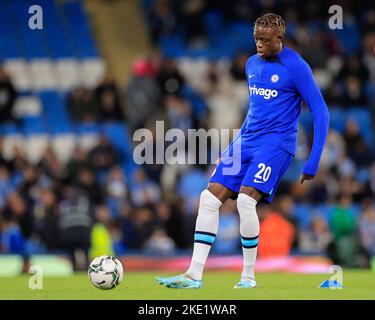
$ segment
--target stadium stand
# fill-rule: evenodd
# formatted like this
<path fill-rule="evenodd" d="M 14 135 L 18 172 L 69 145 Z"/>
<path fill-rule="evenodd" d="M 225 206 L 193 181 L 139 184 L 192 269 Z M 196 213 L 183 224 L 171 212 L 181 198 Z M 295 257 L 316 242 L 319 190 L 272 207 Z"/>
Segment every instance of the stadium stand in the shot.
<path fill-rule="evenodd" d="M 248 95 L 246 82 L 242 78 L 247 57 L 256 52 L 251 27 L 259 13 L 275 10 L 285 16 L 287 25 L 287 45 L 299 51 L 310 64 L 330 109 L 331 129 L 318 176 L 308 185 L 299 185 L 298 177 L 311 145 L 313 125 L 309 110 L 305 107 L 301 113 L 298 152 L 279 189 L 279 196 L 272 207 L 264 205 L 260 210 L 260 219 L 266 218 L 268 212 L 275 211 L 293 223 L 297 237 L 289 252 L 293 254 L 316 254 L 327 255 L 338 262 L 347 260 L 334 254 L 341 245 L 340 239 L 349 239 L 357 245 L 357 252 L 351 252 L 354 266 L 368 266 L 375 244 L 375 184 L 374 96 L 375 92 L 375 7 L 370 1 L 359 4 L 348 1 L 351 17 L 344 21 L 345 31 L 328 29 L 325 4 L 316 5 L 317 11 L 301 10 L 298 20 L 295 11 L 302 5 L 302 1 L 270 2 L 270 7 L 262 7 L 263 1 L 232 1 L 229 10 L 224 1 L 196 0 L 196 7 L 189 7 L 188 1 L 166 0 L 143 0 L 139 2 L 154 50 L 150 56 L 134 58 L 134 69 L 127 84 L 107 80 L 107 63 L 101 56 L 83 1 L 35 1 L 43 8 L 44 30 L 32 31 L 26 25 L 31 0 L 5 1 L 0 12 L 0 56 L 1 62 L 0 83 L 6 83 L 8 76 L 17 94 L 12 110 L 14 119 L 0 122 L 0 215 L 4 220 L 11 219 L 26 242 L 23 248 L 2 243 L 2 239 L 9 239 L 10 228 L 0 226 L 0 252 L 23 254 L 59 252 L 64 248 L 50 232 L 58 228 L 62 205 L 80 208 L 67 195 L 70 188 L 84 193 L 92 206 L 90 215 L 95 221 L 98 205 L 108 206 L 111 217 L 105 224 L 112 236 L 115 254 L 149 252 L 146 245 L 151 237 L 159 237 L 161 247 L 152 249 L 154 254 L 163 254 L 163 244 L 168 245 L 169 255 L 190 248 L 199 194 L 210 174 L 211 166 L 134 165 L 132 138 L 133 131 L 142 127 L 152 129 L 154 119 L 166 120 L 181 128 L 239 128 L 247 109 Z M 17 217 L 9 197 L 15 193 L 21 195 L 27 205 L 21 219 Z M 237 214 L 229 209 L 224 221 L 239 228 Z M 240 236 L 231 234 L 231 241 L 239 243 L 231 253 L 240 253 Z M 43 195 L 46 189 L 53 190 L 54 199 L 50 201 Z M 32 232 L 25 230 L 25 218 L 32 226 Z M 347 221 L 355 221 L 354 229 L 346 228 Z M 218 243 L 215 252 L 220 253 L 223 243 Z M 121 116 L 115 112 L 116 105 L 120 105 Z M 313 1 L 303 1 L 305 8 Z M 317 240 L 324 236 L 324 244 Z"/>

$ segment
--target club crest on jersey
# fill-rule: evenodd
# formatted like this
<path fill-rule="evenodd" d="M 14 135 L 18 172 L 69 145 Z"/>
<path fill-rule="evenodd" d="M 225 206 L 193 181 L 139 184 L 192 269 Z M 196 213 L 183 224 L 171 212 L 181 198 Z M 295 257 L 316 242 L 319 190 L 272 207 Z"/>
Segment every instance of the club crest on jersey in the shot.
<path fill-rule="evenodd" d="M 279 80 L 279 76 L 276 74 L 275 74 L 271 76 L 271 82 L 274 83 L 278 82 Z"/>

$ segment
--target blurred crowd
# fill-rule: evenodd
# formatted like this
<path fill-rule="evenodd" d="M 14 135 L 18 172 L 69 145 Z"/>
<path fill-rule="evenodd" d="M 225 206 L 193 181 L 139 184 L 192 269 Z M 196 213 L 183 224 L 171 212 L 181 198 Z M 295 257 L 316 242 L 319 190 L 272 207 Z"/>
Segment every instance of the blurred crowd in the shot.
<path fill-rule="evenodd" d="M 26 269 L 32 253 L 69 253 L 76 269 L 80 268 L 76 253 L 78 249 L 88 258 L 103 254 L 126 254 L 135 250 L 150 254 L 171 255 L 191 248 L 200 193 L 206 187 L 213 165 L 182 165 L 158 164 L 138 166 L 131 172 L 126 172 L 123 165 L 123 156 L 105 135 L 101 135 L 96 146 L 87 151 L 77 147 L 71 159 L 64 163 L 58 160 L 52 148 L 47 148 L 41 161 L 35 165 L 29 162 L 23 149 L 16 149 L 12 159 L 0 155 L 0 252 L 23 254 Z M 347 117 L 340 128 L 332 124 L 318 174 L 312 181 L 301 185 L 298 179 L 312 143 L 313 131 L 309 126 L 300 125 L 297 155 L 281 184 L 276 199 L 271 205 L 259 204 L 258 209 L 261 225 L 259 257 L 280 256 L 295 253 L 328 255 L 337 265 L 366 268 L 375 254 L 375 157 L 373 121 L 368 119 L 369 127 L 363 128 L 356 117 Z M 76 123 L 123 122 L 131 136 L 139 127 L 155 131 L 155 120 L 165 120 L 166 128 L 193 129 L 239 129 L 247 111 L 248 95 L 244 70 L 247 58 L 255 52 L 238 52 L 232 60 L 204 61 L 185 58 L 177 59 L 166 57 L 157 50 L 149 56 L 135 59 L 131 78 L 124 88 L 119 87 L 110 76 L 106 76 L 96 89 L 77 88 L 68 94 L 65 105 Z M 237 21 L 249 21 L 270 8 L 284 15 L 288 30 L 286 44 L 301 53 L 312 67 L 331 112 L 345 114 L 355 109 L 365 111 L 369 118 L 374 116 L 373 92 L 375 85 L 375 8 L 368 9 L 369 4 L 346 1 L 344 26 L 346 38 L 352 36 L 348 43 L 342 43 L 341 34 L 318 29 L 312 31 L 307 26 L 327 14 L 313 1 L 304 2 L 304 11 L 280 1 L 275 8 L 274 1 L 240 1 L 180 1 L 156 0 L 146 14 L 151 37 L 156 48 L 162 36 L 176 33 L 183 27 L 185 41 L 194 45 L 208 40 L 202 16 L 209 10 L 220 10 L 226 23 Z M 227 201 L 221 209 L 219 231 L 212 251 L 219 254 L 241 253 L 238 215 L 234 201 Z M 0 122 L 16 121 L 11 112 L 17 93 L 5 72 L 0 70 Z M 194 155 L 199 158 L 200 149 L 198 144 Z M 361 36 L 357 40 L 353 30 L 358 30 Z"/>

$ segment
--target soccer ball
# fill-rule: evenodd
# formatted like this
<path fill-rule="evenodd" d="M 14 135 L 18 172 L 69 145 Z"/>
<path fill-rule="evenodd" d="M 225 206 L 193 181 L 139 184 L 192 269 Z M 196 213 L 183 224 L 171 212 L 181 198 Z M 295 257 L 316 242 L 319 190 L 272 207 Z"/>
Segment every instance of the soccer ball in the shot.
<path fill-rule="evenodd" d="M 105 290 L 112 289 L 119 285 L 122 281 L 123 277 L 123 267 L 121 263 L 117 258 L 110 256 L 103 255 L 95 258 L 91 263 L 88 270 L 88 276 L 92 284 L 97 288 Z"/>

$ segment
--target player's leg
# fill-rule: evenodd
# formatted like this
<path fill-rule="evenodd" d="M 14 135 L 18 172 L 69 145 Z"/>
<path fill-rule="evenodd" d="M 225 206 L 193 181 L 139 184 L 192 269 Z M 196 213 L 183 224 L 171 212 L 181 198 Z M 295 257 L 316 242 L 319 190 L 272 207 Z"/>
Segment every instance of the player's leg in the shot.
<path fill-rule="evenodd" d="M 243 270 L 241 276 L 241 281 L 234 288 L 248 288 L 255 287 L 256 283 L 254 273 L 255 262 L 256 260 L 259 230 L 259 221 L 256 209 L 256 205 L 263 195 L 260 191 L 252 187 L 246 186 L 242 186 L 237 199 L 237 207 L 240 218 L 240 231 L 243 255 Z"/>
<path fill-rule="evenodd" d="M 229 157 L 229 153 L 223 156 L 212 174 L 208 188 L 201 193 L 199 208 L 196 223 L 193 254 L 190 266 L 184 274 L 176 277 L 166 278 L 156 278 L 159 283 L 169 287 L 178 288 L 200 288 L 202 284 L 201 282 L 203 270 L 212 245 L 216 237 L 219 221 L 219 209 L 224 201 L 230 198 L 234 198 L 239 191 L 243 179 L 247 171 L 249 163 L 249 158 L 243 157 L 237 152 L 234 158 Z"/>
<path fill-rule="evenodd" d="M 256 259 L 259 233 L 260 226 L 256 210 L 256 206 L 260 199 L 264 198 L 265 201 L 271 202 L 277 187 L 282 176 L 288 167 L 293 157 L 291 154 L 282 149 L 275 146 L 264 146 L 256 148 L 254 152 L 253 161 L 248 170 L 243 181 L 237 200 L 237 205 L 240 217 L 240 229 L 244 260 L 241 281 L 234 287 L 239 288 L 250 288 L 256 286 L 254 272 L 254 268 Z"/>
<path fill-rule="evenodd" d="M 193 254 L 189 268 L 184 274 L 175 277 L 161 278 L 156 278 L 159 283 L 168 287 L 177 288 L 200 288 L 202 284 L 201 281 L 204 267 L 211 248 L 215 240 L 218 229 L 219 219 L 219 209 L 226 200 L 236 195 L 236 193 L 222 185 L 218 183 L 210 183 L 207 189 L 204 190 L 201 194 L 195 229 Z"/>
<path fill-rule="evenodd" d="M 209 185 L 207 189 L 202 194 L 196 223 L 193 254 L 191 264 L 185 275 L 190 278 L 194 279 L 201 280 L 204 266 L 209 253 L 217 234 L 219 222 L 219 208 L 227 199 L 236 197 L 240 188 L 242 180 L 247 172 L 249 166 L 250 160 L 246 154 L 245 157 L 243 152 L 232 152 L 231 147 L 225 152 L 224 152 L 211 177 Z M 229 154 L 235 154 L 232 156 Z"/>
<path fill-rule="evenodd" d="M 185 274 L 189 278 L 197 280 L 201 280 L 204 266 L 212 245 L 213 245 L 218 230 L 219 220 L 219 209 L 226 200 L 236 195 L 236 193 L 222 185 L 218 183 L 210 183 L 207 189 L 203 191 L 201 195 L 198 213 L 196 221 L 194 240 L 194 245 L 193 254 L 190 266 Z"/>

